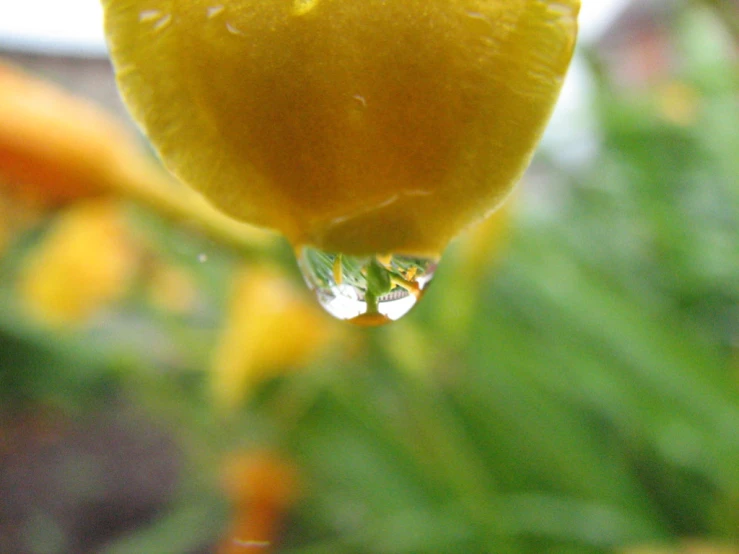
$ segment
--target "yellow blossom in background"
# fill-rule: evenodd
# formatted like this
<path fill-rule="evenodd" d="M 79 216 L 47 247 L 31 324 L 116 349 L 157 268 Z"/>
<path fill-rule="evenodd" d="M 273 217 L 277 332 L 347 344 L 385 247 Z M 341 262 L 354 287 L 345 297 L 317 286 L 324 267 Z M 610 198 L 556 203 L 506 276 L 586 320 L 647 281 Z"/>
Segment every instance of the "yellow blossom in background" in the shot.
<path fill-rule="evenodd" d="M 84 323 L 100 309 L 119 298 L 125 293 L 137 264 L 137 251 L 129 235 L 119 203 L 113 200 L 101 199 L 79 203 L 60 215 L 42 244 L 28 254 L 23 264 L 17 285 L 20 296 L 31 314 L 48 323 L 57 326 Z"/>
<path fill-rule="evenodd" d="M 510 236 L 512 214 L 515 207 L 516 195 L 487 219 L 460 235 L 455 243 L 458 260 L 457 271 L 463 279 L 478 283 L 483 278 L 493 265 L 500 261 L 504 257 Z"/>
<path fill-rule="evenodd" d="M 657 96 L 658 110 L 664 119 L 674 124 L 687 127 L 695 123 L 700 111 L 700 95 L 692 86 L 687 83 L 678 81 L 673 81 L 662 86 L 657 92 Z"/>
<path fill-rule="evenodd" d="M 504 258 L 510 236 L 512 215 L 515 208 L 516 195 L 481 223 L 467 230 L 456 239 L 453 245 L 453 253 L 456 263 L 447 278 L 451 283 L 444 291 L 439 301 L 440 306 L 436 313 L 446 330 L 460 339 L 469 331 L 468 327 L 473 318 L 478 300 L 479 291 L 490 275 L 492 268 Z"/>
<path fill-rule="evenodd" d="M 216 351 L 212 371 L 212 385 L 216 399 L 227 406 L 236 406 L 255 384 L 284 372 L 300 368 L 316 358 L 336 337 L 338 330 L 334 322 L 314 303 L 308 300 L 293 283 L 278 268 L 261 266 L 243 268 L 235 276 L 228 314 Z"/>

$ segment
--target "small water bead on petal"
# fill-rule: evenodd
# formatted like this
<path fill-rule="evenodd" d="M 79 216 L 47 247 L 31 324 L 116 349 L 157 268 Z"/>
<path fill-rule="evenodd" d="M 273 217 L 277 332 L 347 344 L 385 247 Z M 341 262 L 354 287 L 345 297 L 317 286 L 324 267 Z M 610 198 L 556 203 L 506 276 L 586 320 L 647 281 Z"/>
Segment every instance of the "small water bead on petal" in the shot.
<path fill-rule="evenodd" d="M 139 22 L 146 22 L 155 20 L 161 18 L 163 14 L 160 10 L 152 9 L 148 9 L 150 10 L 145 10 L 140 12 L 138 18 Z"/>
<path fill-rule="evenodd" d="M 160 31 L 166 28 L 172 21 L 172 14 L 167 14 L 155 22 L 153 26 L 153 30 Z"/>
<path fill-rule="evenodd" d="M 308 286 L 313 290 L 319 302 L 326 311 L 338 319 L 364 326 L 374 326 L 384 324 L 402 318 L 420 300 L 433 276 L 439 259 L 392 255 L 380 255 L 361 257 L 326 252 L 310 247 L 302 247 L 298 252 L 298 263 Z"/>
<path fill-rule="evenodd" d="M 226 22 L 226 28 L 227 30 L 230 34 L 240 36 L 244 36 L 245 34 L 242 30 L 238 28 L 230 22 Z"/>
<path fill-rule="evenodd" d="M 166 28 L 172 21 L 173 17 L 171 13 L 165 13 L 159 10 L 153 9 L 145 10 L 139 13 L 138 19 L 140 23 L 149 23 L 154 31 L 160 31 Z"/>
<path fill-rule="evenodd" d="M 297 16 L 301 16 L 306 14 L 315 8 L 319 2 L 319 0 L 294 0 L 293 9 L 293 15 Z"/>
<path fill-rule="evenodd" d="M 213 18 L 224 12 L 225 8 L 225 6 L 221 5 L 215 5 L 217 6 L 212 6 L 207 8 L 206 12 L 208 19 Z"/>

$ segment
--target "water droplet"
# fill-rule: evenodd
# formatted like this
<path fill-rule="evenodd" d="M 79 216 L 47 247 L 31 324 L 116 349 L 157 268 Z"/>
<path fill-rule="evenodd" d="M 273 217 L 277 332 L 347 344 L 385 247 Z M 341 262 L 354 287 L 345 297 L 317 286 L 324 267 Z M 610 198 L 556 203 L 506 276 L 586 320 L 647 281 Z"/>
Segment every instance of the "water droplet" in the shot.
<path fill-rule="evenodd" d="M 165 28 L 171 23 L 172 19 L 172 14 L 167 14 L 161 18 L 154 23 L 153 28 L 155 31 L 159 31 Z"/>
<path fill-rule="evenodd" d="M 167 27 L 172 22 L 172 14 L 165 14 L 161 11 L 151 9 L 153 10 L 145 10 L 139 13 L 139 21 L 143 23 L 153 23 L 152 29 L 155 31 L 159 31 Z"/>
<path fill-rule="evenodd" d="M 312 289 L 323 308 L 336 318 L 365 326 L 381 325 L 402 318 L 420 300 L 433 276 L 438 260 L 434 259 L 394 255 L 380 255 L 360 257 L 328 252 L 304 246 L 298 253 L 298 262 L 308 286 Z"/>
<path fill-rule="evenodd" d="M 222 5 L 218 5 L 216 6 L 208 7 L 206 11 L 207 16 L 209 19 L 217 16 L 222 13 L 225 9 L 226 8 Z"/>
<path fill-rule="evenodd" d="M 485 36 L 490 34 L 493 29 L 493 25 L 489 18 L 484 13 L 473 11 L 468 11 L 467 14 L 468 18 L 466 22 L 468 29 L 473 33 Z"/>
<path fill-rule="evenodd" d="M 207 254 L 203 253 L 200 253 L 197 258 L 198 262 L 203 263 L 207 262 L 208 258 Z"/>
<path fill-rule="evenodd" d="M 161 10 L 152 9 L 150 10 L 145 10 L 139 13 L 139 22 L 146 22 L 158 19 L 163 16 Z"/>
<path fill-rule="evenodd" d="M 293 15 L 297 16 L 301 16 L 306 14 L 312 10 L 316 7 L 320 0 L 294 0 L 293 7 Z"/>
<path fill-rule="evenodd" d="M 227 22 L 226 25 L 227 31 L 233 35 L 242 36 L 246 35 L 245 34 L 244 32 L 229 22 Z"/>

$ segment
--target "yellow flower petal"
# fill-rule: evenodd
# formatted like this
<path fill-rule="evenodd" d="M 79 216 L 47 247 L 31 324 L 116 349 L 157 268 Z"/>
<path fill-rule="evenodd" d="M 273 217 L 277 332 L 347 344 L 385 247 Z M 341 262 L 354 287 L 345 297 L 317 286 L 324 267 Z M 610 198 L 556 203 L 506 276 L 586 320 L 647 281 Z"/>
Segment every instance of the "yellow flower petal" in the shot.
<path fill-rule="evenodd" d="M 18 283 L 19 292 L 30 312 L 48 323 L 59 326 L 83 323 L 102 307 L 118 298 L 125 292 L 136 263 L 136 253 L 126 230 L 118 205 L 113 202 L 101 200 L 78 204 L 60 217 L 41 246 L 25 260 Z"/>
<path fill-rule="evenodd" d="M 123 96 L 169 168 L 225 211 L 245 221 L 278 229 L 296 246 L 306 245 L 349 254 L 390 253 L 437 255 L 462 228 L 490 212 L 503 201 L 526 166 L 555 102 L 574 47 L 579 0 L 243 0 L 222 3 L 200 0 L 103 0 L 109 45 Z"/>
<path fill-rule="evenodd" d="M 212 385 L 216 399 L 226 406 L 232 407 L 238 404 L 255 384 L 286 371 L 302 367 L 318 355 L 334 337 L 336 330 L 334 323 L 319 307 L 300 294 L 289 280 L 276 268 L 257 267 L 245 269 L 236 276 L 229 314 L 215 354 Z"/>

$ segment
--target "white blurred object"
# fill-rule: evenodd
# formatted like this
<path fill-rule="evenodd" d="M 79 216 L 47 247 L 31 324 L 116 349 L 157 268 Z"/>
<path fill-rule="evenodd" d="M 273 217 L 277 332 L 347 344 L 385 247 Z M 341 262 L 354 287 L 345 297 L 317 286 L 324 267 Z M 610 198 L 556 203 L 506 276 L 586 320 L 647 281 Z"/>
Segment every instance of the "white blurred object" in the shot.
<path fill-rule="evenodd" d="M 0 49 L 20 50 L 41 53 L 87 56 L 106 56 L 106 50 L 102 27 L 102 10 L 99 0 L 0 0 Z"/>
<path fill-rule="evenodd" d="M 551 120 L 542 139 L 540 147 L 557 162 L 571 169 L 581 166 L 597 155 L 600 139 L 593 115 L 591 100 L 593 89 L 592 77 L 582 57 L 576 52 L 566 78 L 562 91 Z M 613 23 L 630 5 L 648 0 L 583 0 L 579 20 L 579 43 L 588 46 L 597 42 Z"/>
<path fill-rule="evenodd" d="M 610 25 L 629 5 L 644 0 L 582 0 L 581 10 L 579 17 L 580 32 L 579 33 L 579 41 L 584 44 L 591 44 L 596 41 L 607 29 Z"/>
<path fill-rule="evenodd" d="M 0 48 L 72 55 L 104 56 L 106 51 L 102 27 L 102 11 L 99 0 L 0 0 Z M 588 43 L 596 39 L 608 26 L 611 21 L 633 0 L 583 0 L 580 18 L 581 40 Z"/>
<path fill-rule="evenodd" d="M 600 140 L 592 111 L 591 99 L 593 90 L 592 77 L 582 57 L 576 53 L 568 72 L 560 97 L 540 144 L 540 148 L 563 166 L 573 169 L 589 161 L 597 153 Z"/>

